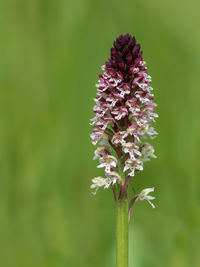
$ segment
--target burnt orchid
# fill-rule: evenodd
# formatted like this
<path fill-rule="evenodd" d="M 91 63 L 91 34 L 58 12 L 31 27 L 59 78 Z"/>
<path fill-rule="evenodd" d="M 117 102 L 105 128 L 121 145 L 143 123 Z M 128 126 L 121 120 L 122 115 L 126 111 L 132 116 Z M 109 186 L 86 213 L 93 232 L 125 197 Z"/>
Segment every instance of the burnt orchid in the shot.
<path fill-rule="evenodd" d="M 102 68 L 105 71 L 99 75 L 99 80 L 97 84 L 97 97 L 94 99 L 96 104 L 93 109 L 96 116 L 92 119 L 93 131 L 91 135 L 92 142 L 94 145 L 98 144 L 98 148 L 96 149 L 94 159 L 98 159 L 100 163 L 97 168 L 105 167 L 105 174 L 106 178 L 99 177 L 92 179 L 93 183 L 91 188 L 95 188 L 94 194 L 100 186 L 107 188 L 112 185 L 116 197 L 118 188 L 120 193 L 118 199 L 123 198 L 127 196 L 127 189 L 128 181 L 134 176 L 137 171 L 143 170 L 143 164 L 151 158 L 155 158 L 153 146 L 146 142 L 148 138 L 153 139 L 157 133 L 154 129 L 152 123 L 158 115 L 154 111 L 156 105 L 153 101 L 152 87 L 150 86 L 151 78 L 147 73 L 146 63 L 142 58 L 142 53 L 140 50 L 140 45 L 136 43 L 136 39 L 129 34 L 118 36 L 111 51 L 111 56 Z"/>
<path fill-rule="evenodd" d="M 99 75 L 99 79 L 96 85 L 97 89 L 97 95 L 95 99 L 94 113 L 95 117 L 91 119 L 91 125 L 93 125 L 93 131 L 91 135 L 92 144 L 99 145 L 95 151 L 94 159 L 99 161 L 98 168 L 105 168 L 105 177 L 99 177 L 93 178 L 91 187 L 95 195 L 100 187 L 107 188 L 111 187 L 116 201 L 118 205 L 118 227 L 117 225 L 118 244 L 117 259 L 118 267 L 122 267 L 128 266 L 127 255 L 127 222 L 130 217 L 131 210 L 134 203 L 139 200 L 146 200 L 154 207 L 150 200 L 154 199 L 154 197 L 147 195 L 155 189 L 153 188 L 144 189 L 140 194 L 134 194 L 128 202 L 127 188 L 131 181 L 138 171 L 142 171 L 144 167 L 144 162 L 148 161 L 152 158 L 156 158 L 153 146 L 146 141 L 153 139 L 157 134 L 152 124 L 158 116 L 154 111 L 156 105 L 153 101 L 153 97 L 151 83 L 151 77 L 147 73 L 146 63 L 142 57 L 142 52 L 134 37 L 128 34 L 118 36 L 114 43 L 109 60 L 102 67 L 103 73 Z"/>

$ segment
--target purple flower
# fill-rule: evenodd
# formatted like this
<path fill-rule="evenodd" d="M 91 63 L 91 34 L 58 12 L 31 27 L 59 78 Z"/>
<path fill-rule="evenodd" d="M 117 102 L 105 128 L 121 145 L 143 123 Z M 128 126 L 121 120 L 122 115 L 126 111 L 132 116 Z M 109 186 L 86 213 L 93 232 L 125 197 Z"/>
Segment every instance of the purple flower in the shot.
<path fill-rule="evenodd" d="M 148 138 L 153 139 L 157 133 L 152 124 L 158 116 L 154 111 L 156 105 L 153 101 L 152 87 L 150 86 L 151 78 L 147 73 L 146 63 L 142 57 L 142 52 L 134 37 L 128 34 L 118 36 L 114 43 L 109 60 L 102 67 L 103 73 L 99 75 L 99 80 L 96 85 L 97 89 L 97 97 L 94 99 L 96 104 L 93 109 L 95 116 L 91 121 L 91 125 L 93 125 L 93 132 L 91 135 L 92 143 L 98 146 L 94 159 L 98 159 L 100 163 L 99 167 L 105 167 L 105 178 L 99 177 L 93 179 L 93 183 L 91 187 L 97 189 L 102 186 L 105 188 L 112 186 L 114 191 L 118 187 L 117 193 L 123 189 L 124 194 L 119 194 L 119 198 L 126 195 L 126 187 L 130 178 L 134 176 L 137 171 L 143 170 L 143 163 L 151 157 L 155 158 L 153 146 L 146 142 Z"/>

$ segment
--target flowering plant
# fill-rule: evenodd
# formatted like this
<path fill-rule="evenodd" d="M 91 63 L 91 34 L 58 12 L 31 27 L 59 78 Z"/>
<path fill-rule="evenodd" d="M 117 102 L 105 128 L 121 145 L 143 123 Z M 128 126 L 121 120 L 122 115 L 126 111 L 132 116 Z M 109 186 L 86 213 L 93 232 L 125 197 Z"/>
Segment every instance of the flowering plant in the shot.
<path fill-rule="evenodd" d="M 147 142 L 148 138 L 153 139 L 157 134 L 152 123 L 158 115 L 154 111 L 156 105 L 153 101 L 152 87 L 150 86 L 151 78 L 147 73 L 146 63 L 142 58 L 142 53 L 140 50 L 140 45 L 136 43 L 135 38 L 128 34 L 118 36 L 114 43 L 109 60 L 102 67 L 103 73 L 99 75 L 99 80 L 96 85 L 97 89 L 97 94 L 94 109 L 95 117 L 91 119 L 91 125 L 93 125 L 93 131 L 91 135 L 92 143 L 98 146 L 95 152 L 94 158 L 99 160 L 98 168 L 105 168 L 105 177 L 97 177 L 93 178 L 91 187 L 93 190 L 94 195 L 100 187 L 108 188 L 111 187 L 117 203 L 127 202 L 127 188 L 130 181 L 138 171 L 142 171 L 144 163 L 152 158 L 155 158 L 153 146 Z M 154 198 L 148 195 L 154 188 L 148 188 L 143 190 L 140 194 L 135 194 L 126 206 L 125 212 L 129 211 L 129 219 L 132 206 L 138 200 L 148 200 L 153 207 L 155 206 L 149 201 Z"/>

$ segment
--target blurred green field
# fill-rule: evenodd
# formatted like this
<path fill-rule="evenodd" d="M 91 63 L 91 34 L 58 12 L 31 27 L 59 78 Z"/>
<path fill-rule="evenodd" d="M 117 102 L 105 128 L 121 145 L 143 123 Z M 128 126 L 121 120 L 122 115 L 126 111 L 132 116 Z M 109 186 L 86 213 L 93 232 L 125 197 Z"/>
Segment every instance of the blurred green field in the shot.
<path fill-rule="evenodd" d="M 200 267 L 200 116 L 199 101 L 200 53 L 199 16 L 200 2 L 196 0 L 185 2 L 178 0 L 173 1 L 145 0 L 132 1 L 58 0 L 0 0 L 0 7 L 0 164 L 0 267 L 115 267 L 115 208 L 112 193 L 105 190 L 99 191 L 95 198 L 89 190 L 90 178 L 103 174 L 103 169 L 96 169 L 96 162 L 92 161 L 94 148 L 90 142 L 89 135 L 91 131 L 89 120 L 92 116 L 93 99 L 96 92 L 95 86 L 101 66 L 108 58 L 110 48 L 115 38 L 122 33 L 134 34 L 141 45 L 153 83 L 159 118 L 155 126 L 160 135 L 153 141 L 158 159 L 145 164 L 145 171 L 135 177 L 135 186 L 138 191 L 143 188 L 156 186 L 156 209 L 152 210 L 148 204 L 143 202 L 137 204 L 130 225 L 130 267 Z"/>

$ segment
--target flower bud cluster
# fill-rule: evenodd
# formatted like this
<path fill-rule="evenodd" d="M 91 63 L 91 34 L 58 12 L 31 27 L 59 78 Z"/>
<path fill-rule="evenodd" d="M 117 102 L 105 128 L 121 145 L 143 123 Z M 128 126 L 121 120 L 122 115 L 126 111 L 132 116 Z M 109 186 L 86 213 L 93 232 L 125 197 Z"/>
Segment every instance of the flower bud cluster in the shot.
<path fill-rule="evenodd" d="M 154 111 L 156 105 L 153 101 L 152 87 L 150 86 L 151 78 L 147 73 L 146 63 L 142 58 L 142 53 L 140 50 L 140 45 L 136 43 L 135 38 L 128 34 L 117 37 L 114 46 L 111 50 L 111 56 L 102 68 L 103 73 L 99 75 L 99 80 L 96 85 L 97 89 L 97 95 L 95 99 L 95 105 L 93 109 L 95 116 L 91 121 L 91 125 L 93 125 L 93 131 L 91 135 L 92 143 L 99 146 L 97 147 L 94 158 L 99 160 L 98 168 L 105 168 L 105 174 L 106 178 L 98 177 L 93 179 L 91 188 L 97 189 L 101 187 L 107 188 L 116 184 L 123 185 L 126 179 L 134 176 L 137 171 L 143 170 L 143 163 L 151 158 L 155 158 L 153 146 L 148 143 L 147 139 L 151 139 L 155 137 L 157 133 L 154 129 L 153 123 L 158 116 Z"/>

